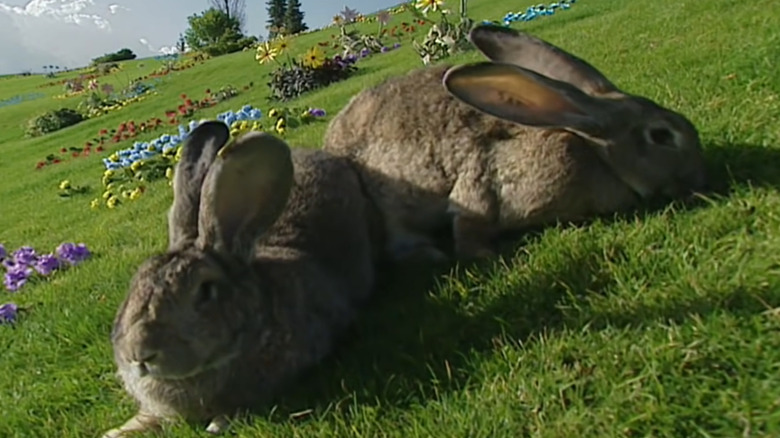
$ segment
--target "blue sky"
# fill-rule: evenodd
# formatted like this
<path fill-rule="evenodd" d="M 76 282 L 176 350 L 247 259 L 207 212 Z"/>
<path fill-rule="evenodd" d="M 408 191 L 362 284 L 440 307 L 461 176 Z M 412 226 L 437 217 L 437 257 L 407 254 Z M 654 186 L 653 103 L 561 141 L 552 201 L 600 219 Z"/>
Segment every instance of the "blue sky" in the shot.
<path fill-rule="evenodd" d="M 174 45 L 178 37 L 187 27 L 186 17 L 208 8 L 209 0 L 0 0 L 0 74 L 13 73 L 27 70 L 40 71 L 43 65 L 79 66 L 87 64 L 91 58 L 126 47 L 132 50 L 141 57 L 157 54 L 160 50 Z M 369 13 L 398 4 L 402 0 L 301 0 L 306 22 L 312 29 L 327 24 L 345 5 L 364 13 Z M 266 0 L 246 0 L 247 8 L 246 32 L 253 35 L 266 35 Z"/>

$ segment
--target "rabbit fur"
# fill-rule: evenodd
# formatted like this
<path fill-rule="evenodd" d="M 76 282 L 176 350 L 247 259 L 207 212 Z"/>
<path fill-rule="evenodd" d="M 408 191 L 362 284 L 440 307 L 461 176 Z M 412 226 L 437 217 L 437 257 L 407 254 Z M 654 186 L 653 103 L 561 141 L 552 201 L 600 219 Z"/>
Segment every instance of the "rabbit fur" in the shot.
<path fill-rule="evenodd" d="M 269 134 L 253 132 L 228 143 L 231 134 L 222 122 L 203 122 L 187 138 L 174 177 L 174 200 L 169 213 L 169 239 L 167 252 L 147 259 L 134 274 L 127 297 L 118 309 L 111 335 L 115 361 L 125 389 L 140 404 L 138 414 L 121 426 L 105 433 L 104 437 L 116 437 L 161 426 L 163 421 L 176 418 L 208 424 L 208 432 L 223 431 L 232 415 L 267 403 L 280 386 L 330 353 L 337 336 L 353 321 L 358 306 L 370 295 L 374 284 L 373 247 L 375 217 L 349 161 L 317 150 L 291 149 L 281 140 Z"/>
<path fill-rule="evenodd" d="M 494 254 L 493 240 L 503 231 L 515 231 L 557 222 L 578 221 L 631 208 L 649 198 L 676 198 L 704 188 L 708 183 L 697 129 L 687 118 L 646 98 L 621 91 L 596 69 L 585 61 L 527 33 L 496 26 L 478 25 L 469 34 L 470 42 L 490 60 L 455 67 L 444 65 L 421 68 L 358 93 L 330 122 L 324 140 L 324 151 L 351 158 L 360 170 L 369 193 L 381 210 L 386 224 L 388 256 L 402 258 L 419 251 L 438 259 L 448 257 L 432 243 L 431 230 L 450 225 L 457 258 L 480 258 Z"/>

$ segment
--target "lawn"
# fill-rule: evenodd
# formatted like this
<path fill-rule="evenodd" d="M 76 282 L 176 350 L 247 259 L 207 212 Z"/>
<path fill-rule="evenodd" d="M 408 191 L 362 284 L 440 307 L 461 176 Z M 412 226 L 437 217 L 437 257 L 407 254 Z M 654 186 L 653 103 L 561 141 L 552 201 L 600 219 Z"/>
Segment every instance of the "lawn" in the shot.
<path fill-rule="evenodd" d="M 530 23 L 514 23 L 590 61 L 626 91 L 647 96 L 688 116 L 699 128 L 712 176 L 726 189 L 692 206 L 675 205 L 584 225 L 551 227 L 512 243 L 508 254 L 479 267 L 456 266 L 433 274 L 421 268 L 400 268 L 384 281 L 345 346 L 283 394 L 274 410 L 234 425 L 237 436 L 470 437 L 780 437 L 780 99 L 780 3 L 775 0 L 640 1 L 580 0 L 569 10 Z M 177 106 L 180 93 L 199 97 L 206 88 L 256 83 L 247 93 L 198 114 L 204 118 L 248 103 L 267 111 L 266 66 L 258 66 L 252 52 L 239 52 L 162 78 L 156 95 L 115 112 L 39 138 L 24 138 L 23 125 L 33 114 L 76 101 L 52 99 L 62 87 L 38 87 L 51 80 L 43 77 L 0 77 L 0 101 L 25 93 L 45 93 L 45 97 L 0 109 L 0 241 L 10 250 L 26 245 L 48 252 L 64 241 L 85 242 L 93 253 L 87 262 L 11 293 L 0 289 L 0 304 L 13 301 L 22 308 L 16 325 L 0 325 L 0 437 L 91 437 L 128 419 L 136 408 L 115 379 L 109 337 L 112 320 L 136 266 L 147 256 L 166 247 L 166 210 L 173 196 L 165 180 L 152 183 L 140 199 L 113 209 L 90 209 L 90 200 L 100 196 L 103 165 L 98 154 L 35 170 L 36 163 L 62 147 L 82 145 L 100 129 L 128 120 L 144 120 Z M 361 61 L 355 77 L 305 95 L 290 104 L 325 108 L 326 119 L 292 130 L 285 136 L 295 147 L 319 147 L 327 121 L 360 89 L 421 65 L 408 40 L 400 49 Z M 501 19 L 507 11 L 506 1 L 471 0 L 468 13 L 476 19 Z M 337 31 L 332 29 L 295 38 L 293 52 L 300 53 Z M 150 60 L 128 62 L 117 76 L 145 74 L 157 66 Z M 65 179 L 92 192 L 61 200 L 56 188 Z M 205 436 L 197 427 L 179 424 L 166 429 L 164 436 L 188 437 Z M 474 51 L 449 62 L 480 59 Z M 514 12 L 536 2 L 513 2 Z M 109 146 L 113 151 L 132 142 Z M 394 16 L 394 24 L 410 17 Z"/>

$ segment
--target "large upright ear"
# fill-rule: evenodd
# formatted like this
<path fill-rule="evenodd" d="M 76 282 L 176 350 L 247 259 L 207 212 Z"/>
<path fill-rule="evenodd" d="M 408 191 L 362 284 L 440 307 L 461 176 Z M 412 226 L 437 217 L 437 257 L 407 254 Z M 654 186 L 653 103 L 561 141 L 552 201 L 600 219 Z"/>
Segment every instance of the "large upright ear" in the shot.
<path fill-rule="evenodd" d="M 484 62 L 454 67 L 448 70 L 443 79 L 444 85 L 448 92 L 463 102 L 493 116 L 524 125 L 566 129 L 595 137 L 602 136 L 610 116 L 610 104 L 599 99 L 589 96 L 570 84 L 551 79 L 529 70 L 512 65 Z"/>
<path fill-rule="evenodd" d="M 547 77 L 572 84 L 586 93 L 593 95 L 620 91 L 605 76 L 589 63 L 567 52 L 562 49 L 529 34 L 508 28 L 490 25 L 479 25 L 470 30 L 469 39 L 486 57 L 495 62 L 512 64 L 538 73 Z"/>
<path fill-rule="evenodd" d="M 182 148 L 181 159 L 177 165 L 173 180 L 174 199 L 169 214 L 169 248 L 174 249 L 188 242 L 194 241 L 197 236 L 198 215 L 202 184 L 218 150 L 227 143 L 230 134 L 228 128 L 224 123 L 216 121 L 209 121 L 201 124 L 190 133 Z"/>
<path fill-rule="evenodd" d="M 199 231 L 197 245 L 201 248 L 210 248 L 218 252 L 227 253 L 245 260 L 251 259 L 256 241 L 280 216 L 286 205 L 292 188 L 294 172 L 290 149 L 284 141 L 267 133 L 251 132 L 229 144 L 220 150 L 205 179 L 201 196 L 201 206 L 198 225 Z"/>

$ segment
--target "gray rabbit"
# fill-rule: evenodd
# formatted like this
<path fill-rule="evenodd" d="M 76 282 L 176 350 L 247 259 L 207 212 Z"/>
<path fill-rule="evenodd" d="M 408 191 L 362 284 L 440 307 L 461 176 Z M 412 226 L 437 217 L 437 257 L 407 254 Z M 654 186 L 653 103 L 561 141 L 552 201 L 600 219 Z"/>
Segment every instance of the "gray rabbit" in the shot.
<path fill-rule="evenodd" d="M 501 231 L 516 230 L 563 221 L 577 221 L 627 209 L 653 197 L 677 198 L 706 187 L 707 179 L 698 132 L 687 118 L 646 98 L 622 92 L 601 73 L 585 61 L 527 33 L 491 25 L 477 25 L 468 38 L 491 61 L 459 66 L 437 66 L 415 70 L 404 76 L 392 78 L 355 96 L 329 124 L 323 150 L 352 159 L 361 170 L 368 191 L 382 211 L 387 229 L 389 255 L 400 258 L 417 251 L 435 258 L 447 257 L 432 243 L 431 232 L 444 224 L 452 225 L 456 257 L 481 258 L 493 254 L 491 242 Z"/>
<path fill-rule="evenodd" d="M 169 249 L 163 254 L 153 256 L 142 264 L 131 281 L 130 290 L 117 313 L 111 336 L 118 373 L 127 391 L 140 404 L 138 414 L 118 428 L 104 433 L 106 438 L 159 427 L 163 421 L 176 418 L 208 424 L 207 430 L 216 434 L 225 429 L 231 415 L 266 403 L 284 383 L 328 355 L 337 337 L 354 319 L 357 307 L 370 295 L 374 284 L 374 245 L 375 215 L 349 162 L 321 151 L 298 149 L 292 150 L 281 140 L 266 133 L 251 133 L 229 143 L 228 127 L 220 122 L 204 122 L 188 136 L 174 179 L 174 201 L 169 213 Z"/>

